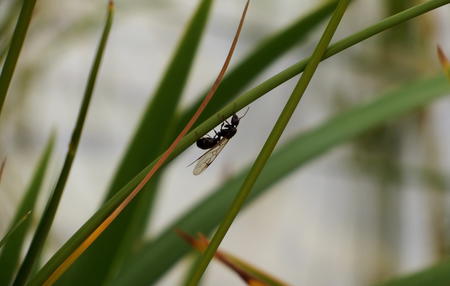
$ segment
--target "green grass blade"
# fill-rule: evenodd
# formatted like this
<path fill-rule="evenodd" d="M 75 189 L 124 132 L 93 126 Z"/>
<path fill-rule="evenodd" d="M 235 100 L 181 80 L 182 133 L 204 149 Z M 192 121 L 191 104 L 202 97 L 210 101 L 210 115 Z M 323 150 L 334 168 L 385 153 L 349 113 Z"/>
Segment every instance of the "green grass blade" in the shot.
<path fill-rule="evenodd" d="M 25 284 L 39 256 L 48 234 L 56 213 L 58 206 L 76 154 L 84 124 L 93 92 L 98 72 L 106 45 L 113 18 L 113 2 L 108 3 L 108 14 L 105 25 L 90 73 L 83 99 L 78 115 L 77 120 L 71 139 L 62 170 L 55 187 L 45 209 L 32 240 L 30 247 L 20 268 L 13 285 L 17 286 Z"/>
<path fill-rule="evenodd" d="M 336 6 L 337 0 L 325 2 L 315 9 L 305 15 L 300 17 L 293 23 L 263 40 L 258 47 L 231 69 L 224 78 L 214 97 L 198 120 L 200 122 L 209 117 L 216 111 L 237 95 L 268 67 L 280 57 L 295 46 L 297 44 L 302 42 L 325 18 L 329 16 Z M 188 121 L 199 105 L 202 98 L 206 91 L 197 101 L 180 114 L 177 120 L 177 126 L 176 130 L 181 130 L 186 122 Z"/>
<path fill-rule="evenodd" d="M 414 110 L 431 102 L 440 96 L 450 93 L 450 85 L 442 75 L 435 78 L 423 80 L 413 83 L 409 83 L 376 99 L 370 103 L 357 106 L 330 119 L 319 126 L 299 135 L 283 145 L 274 153 L 256 184 L 246 204 L 254 201 L 272 186 L 302 166 L 333 148 L 360 135 L 364 132 L 376 127 L 396 118 L 405 113 Z M 155 239 L 145 244 L 130 261 L 113 285 L 150 285 L 154 283 L 184 255 L 192 249 L 173 231 L 177 228 L 189 233 L 195 233 L 200 232 L 206 234 L 210 233 L 222 219 L 248 172 L 248 168 L 245 168 L 188 211 L 167 228 Z"/>
<path fill-rule="evenodd" d="M 251 192 L 259 176 L 266 165 L 279 140 L 305 92 L 336 30 L 349 4 L 349 0 L 340 0 L 326 28 L 301 76 L 288 101 L 283 109 L 262 149 L 258 155 L 252 167 L 223 220 L 204 253 L 197 266 L 197 270 L 192 277 L 192 279 L 185 285 L 194 286 L 198 285 L 211 260 L 214 256 L 219 246 Z"/>
<path fill-rule="evenodd" d="M 426 286 L 430 285 L 437 286 L 445 286 L 450 285 L 450 261 L 445 261 L 424 270 L 405 276 L 406 277 L 395 278 L 386 282 L 379 284 L 379 286 Z"/>
<path fill-rule="evenodd" d="M 18 225 L 20 220 L 23 220 L 26 214 L 34 211 L 35 204 L 41 189 L 41 186 L 48 167 L 48 163 L 50 159 L 54 144 L 55 136 L 51 135 L 49 139 L 38 163 L 35 168 L 35 170 L 29 186 L 24 195 L 22 200 L 18 207 L 11 225 Z M 12 279 L 18 266 L 20 256 L 26 235 L 31 225 L 31 220 L 27 220 L 26 222 L 23 222 L 21 226 L 16 229 L 15 233 L 10 236 L 10 240 L 4 247 L 0 255 L 0 285 L 10 285 Z"/>
<path fill-rule="evenodd" d="M 167 147 L 169 140 L 168 134 L 172 129 L 172 121 L 192 67 L 210 12 L 213 0 L 202 0 L 193 14 L 177 47 L 162 79 L 146 109 L 135 133 L 129 144 L 108 191 L 106 199 L 111 198 L 115 193 Z M 79 260 L 61 278 L 61 282 L 67 285 L 79 285 L 87 283 L 94 285 L 100 285 L 108 279 L 112 279 L 120 266 L 135 244 L 139 242 L 151 211 L 152 202 L 156 192 L 158 179 L 154 178 L 142 195 L 128 206 L 127 208 L 93 244 Z"/>
<path fill-rule="evenodd" d="M 0 76 L 0 115 L 2 110 L 3 106 L 10 84 L 26 35 L 32 17 L 32 13 L 36 2 L 36 0 L 24 0 L 20 14 L 18 18 L 17 22 L 5 61 Z"/>
<path fill-rule="evenodd" d="M 39 285 L 45 281 L 53 272 L 99 225 L 130 193 L 136 185 L 140 182 L 153 166 L 157 160 L 154 160 L 128 183 L 99 209 L 53 256 L 41 270 L 37 274 L 30 285 Z M 241 109 L 292 77 L 303 71 L 307 58 L 265 81 L 256 87 L 247 92 L 223 108 L 213 116 L 206 120 L 183 138 L 169 159 L 173 159 L 190 146 L 201 136 L 220 124 L 223 118 L 227 118 L 237 111 Z M 428 2 L 416 6 L 408 10 L 388 18 L 332 45 L 327 51 L 327 56 L 329 57 L 340 52 L 353 45 L 387 29 L 446 4 L 450 2 L 450 0 L 437 0 Z"/>

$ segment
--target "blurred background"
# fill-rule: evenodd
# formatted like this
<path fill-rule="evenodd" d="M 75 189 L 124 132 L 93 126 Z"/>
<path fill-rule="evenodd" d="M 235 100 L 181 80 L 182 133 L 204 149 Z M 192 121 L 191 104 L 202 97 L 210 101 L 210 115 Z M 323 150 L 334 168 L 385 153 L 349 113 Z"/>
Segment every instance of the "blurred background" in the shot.
<path fill-rule="evenodd" d="M 450 164 L 450 135 L 448 131 L 450 99 L 444 97 L 423 109 L 372 131 L 352 142 L 336 148 L 289 176 L 239 215 L 223 243 L 222 248 L 264 269 L 292 285 L 369 285 L 399 274 L 415 271 L 448 257 L 450 195 L 448 191 Z M 57 135 L 57 147 L 38 207 L 40 212 L 61 168 L 105 16 L 105 1 L 69 1 L 39 0 L 0 122 L 0 156 L 8 158 L 0 189 L 0 234 L 6 230 L 49 134 L 54 130 Z M 47 258 L 66 241 L 97 209 L 128 141 L 177 44 L 179 36 L 199 1 L 165 0 L 117 0 L 115 20 L 76 159 L 45 252 Z M 323 62 L 316 73 L 281 142 L 358 103 L 362 103 L 406 82 L 441 72 L 435 50 L 437 42 L 450 55 L 450 6 L 445 6 L 379 36 L 374 37 Z M 163 179 L 148 234 L 150 238 L 195 202 L 256 157 L 297 81 L 296 77 L 253 103 L 239 127 L 238 133 L 211 167 L 200 176 L 194 176 L 187 166 L 202 153 L 192 146 L 174 161 Z M 192 103 L 216 76 L 228 51 L 244 2 L 216 0 L 183 98 L 182 107 Z M 258 0 L 251 3 L 244 28 L 231 65 L 247 54 L 264 38 L 316 7 L 318 0 Z M 423 1 L 371 0 L 354 0 L 333 39 L 338 40 L 403 9 Z M 253 86 L 310 54 L 324 27 L 324 23 L 304 42 L 287 53 L 255 80 Z M 215 261 L 206 273 L 204 285 L 240 285 L 237 276 Z M 189 264 L 185 259 L 156 285 L 178 285 Z M 0 18 L 9 17 L 18 12 L 18 1 L 4 0 L 0 2 Z M 7 37 L 1 37 L 0 52 L 4 55 Z M 13 26 L 0 27 L 5 35 L 11 35 Z"/>

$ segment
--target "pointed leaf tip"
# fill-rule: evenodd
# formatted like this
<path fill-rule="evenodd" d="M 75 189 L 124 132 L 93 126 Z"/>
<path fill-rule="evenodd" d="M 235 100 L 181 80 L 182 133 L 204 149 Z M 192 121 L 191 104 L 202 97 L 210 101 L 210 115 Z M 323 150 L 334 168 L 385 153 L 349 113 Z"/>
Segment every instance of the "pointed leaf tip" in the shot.
<path fill-rule="evenodd" d="M 442 49 L 438 44 L 437 47 L 437 54 L 440 62 L 448 79 L 450 80 L 450 63 L 447 57 Z"/>
<path fill-rule="evenodd" d="M 437 53 L 440 61 L 442 65 L 448 64 L 448 60 L 445 54 L 440 46 L 441 45 L 437 45 Z"/>
<path fill-rule="evenodd" d="M 183 239 L 193 247 L 199 251 L 202 252 L 206 249 L 208 245 L 208 241 L 206 237 L 203 234 L 199 233 L 197 234 L 197 238 L 194 237 L 185 232 L 180 229 L 175 229 L 175 231 L 179 237 Z"/>

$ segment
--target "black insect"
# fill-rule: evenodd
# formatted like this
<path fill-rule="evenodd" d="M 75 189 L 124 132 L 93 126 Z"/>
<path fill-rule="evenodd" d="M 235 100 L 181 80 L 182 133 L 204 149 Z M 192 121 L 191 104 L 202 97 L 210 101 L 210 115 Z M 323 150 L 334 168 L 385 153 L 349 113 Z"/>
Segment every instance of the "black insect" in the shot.
<path fill-rule="evenodd" d="M 197 163 L 193 171 L 193 175 L 198 175 L 206 169 L 215 159 L 218 155 L 223 149 L 231 138 L 236 134 L 239 123 L 241 118 L 245 116 L 248 110 L 248 108 L 243 116 L 239 117 L 237 114 L 233 114 L 229 123 L 226 119 L 223 123 L 222 123 L 218 132 L 214 130 L 215 133 L 214 138 L 208 135 L 201 138 L 197 140 L 196 144 L 200 149 L 209 150 L 200 157 L 195 161 L 191 164 L 198 162 Z"/>

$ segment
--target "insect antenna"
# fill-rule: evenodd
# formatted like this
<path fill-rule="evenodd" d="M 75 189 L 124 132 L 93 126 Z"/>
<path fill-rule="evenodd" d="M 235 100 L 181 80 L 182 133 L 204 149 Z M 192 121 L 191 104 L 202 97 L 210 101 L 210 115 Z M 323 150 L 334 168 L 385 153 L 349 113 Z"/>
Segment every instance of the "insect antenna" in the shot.
<path fill-rule="evenodd" d="M 248 112 L 250 107 L 248 106 L 246 110 L 242 116 L 238 118 L 240 119 L 239 120 L 246 116 L 247 112 Z"/>

